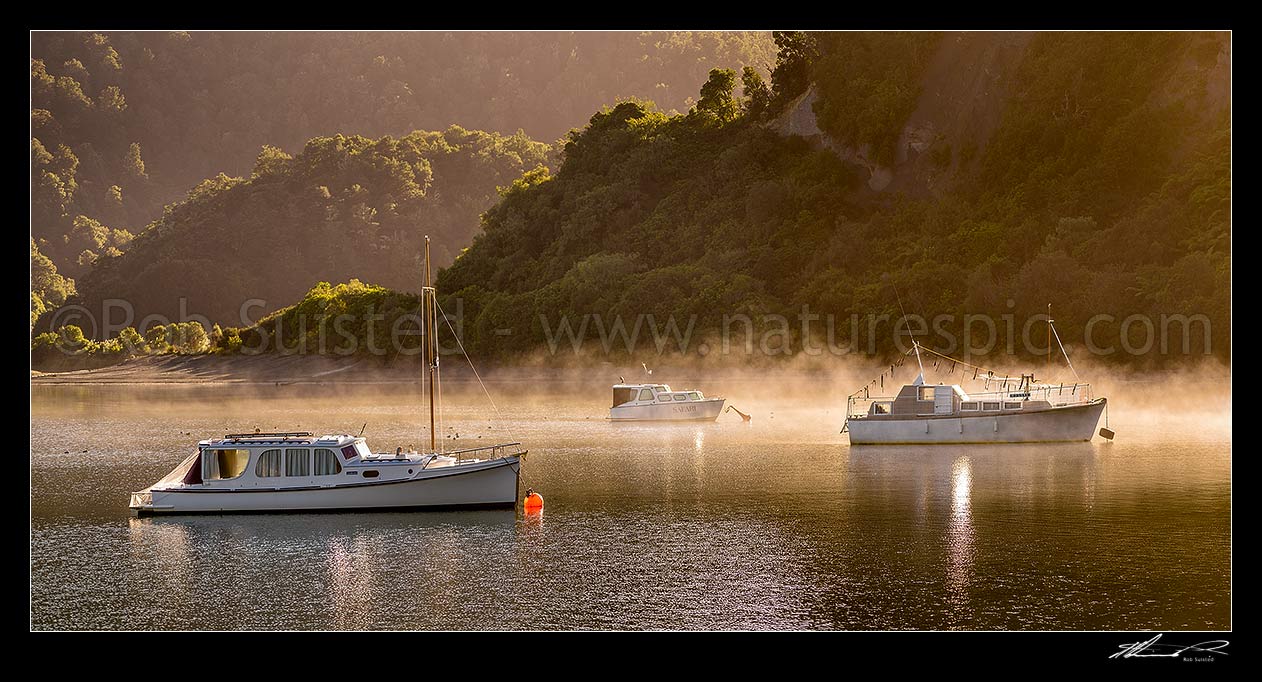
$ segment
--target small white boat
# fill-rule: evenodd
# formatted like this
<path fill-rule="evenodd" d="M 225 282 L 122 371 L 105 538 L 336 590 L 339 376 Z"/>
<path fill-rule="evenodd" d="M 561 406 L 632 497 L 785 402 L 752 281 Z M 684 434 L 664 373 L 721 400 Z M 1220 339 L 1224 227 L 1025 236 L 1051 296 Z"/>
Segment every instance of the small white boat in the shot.
<path fill-rule="evenodd" d="M 982 369 L 981 380 L 996 389 L 969 393 L 959 384 L 926 384 L 918 344 L 913 343 L 921 372 L 912 383 L 905 385 L 894 396 L 872 396 L 869 386 L 848 397 L 845 432 L 849 432 L 850 444 L 962 444 L 1090 441 L 1102 414 L 1106 414 L 1106 427 L 1099 432 L 1110 440 L 1114 433 L 1107 429 L 1107 398 L 1093 396 L 1090 383 L 1054 384 L 1036 382 L 1033 374 L 999 378 Z M 977 379 L 979 367 L 933 352 L 941 358 L 940 363 L 950 362 L 951 370 L 967 368 Z"/>
<path fill-rule="evenodd" d="M 613 400 L 609 417 L 613 421 L 715 421 L 722 411 L 726 399 L 719 397 L 705 397 L 700 390 L 675 391 L 665 384 L 631 384 L 621 383 L 613 386 Z"/>
<path fill-rule="evenodd" d="M 515 443 L 442 454 L 371 453 L 363 438 L 350 435 L 320 435 L 293 433 L 230 434 L 221 439 L 201 440 L 196 451 L 159 482 L 131 495 L 130 510 L 135 515 L 202 513 L 436 508 L 510 506 L 516 503 L 521 454 Z"/>
<path fill-rule="evenodd" d="M 422 290 L 422 308 L 426 327 L 423 350 L 427 361 L 430 417 L 430 452 L 372 453 L 363 438 L 346 434 L 317 436 L 307 432 L 229 434 L 222 438 L 199 441 L 197 450 L 160 481 L 131 495 L 130 508 L 132 515 L 204 513 L 339 510 L 465 508 L 516 505 L 521 461 L 526 453 L 516 442 L 441 453 L 436 442 L 434 399 L 438 385 L 436 299 L 429 275 L 429 241 L 426 237 L 425 284 Z"/>

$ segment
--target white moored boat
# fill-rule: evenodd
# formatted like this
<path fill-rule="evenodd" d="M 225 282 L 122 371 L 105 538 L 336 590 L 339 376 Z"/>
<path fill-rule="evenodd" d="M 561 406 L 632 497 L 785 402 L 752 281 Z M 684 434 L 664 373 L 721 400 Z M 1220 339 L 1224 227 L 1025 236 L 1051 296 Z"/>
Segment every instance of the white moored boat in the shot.
<path fill-rule="evenodd" d="M 520 454 L 515 443 L 444 454 L 371 453 L 363 438 L 347 435 L 314 436 L 309 433 L 228 434 L 225 438 L 200 441 L 197 450 L 160 481 L 142 491 L 132 493 L 130 507 L 133 514 L 392 509 L 401 508 L 506 506 L 516 504 Z M 487 458 L 471 458 L 479 453 Z"/>
<path fill-rule="evenodd" d="M 1102 413 L 1106 415 L 1107 399 L 1092 396 L 1090 383 L 1054 384 L 1036 382 L 1033 374 L 1023 375 L 1018 379 L 1000 378 L 985 370 L 980 379 L 996 389 L 970 393 L 958 384 L 925 384 L 923 363 L 913 383 L 905 385 L 894 396 L 872 396 L 868 386 L 848 398 L 846 422 L 842 431 L 848 431 L 851 444 L 938 444 L 1091 441 Z M 980 368 L 934 352 L 943 359 L 939 363 L 950 362 L 952 370 L 967 367 L 977 379 Z M 1100 435 L 1112 439 L 1113 432 L 1104 427 Z M 914 344 L 919 364 L 920 346 Z"/>
<path fill-rule="evenodd" d="M 423 339 L 428 375 L 430 418 L 430 452 L 405 454 L 400 447 L 393 453 L 373 453 L 362 437 L 347 435 L 316 436 L 307 432 L 229 434 L 222 438 L 199 441 L 197 450 L 157 483 L 131 495 L 130 510 L 135 515 L 200 513 L 439 508 L 509 506 L 516 504 L 521 460 L 526 454 L 516 442 L 440 453 L 435 438 L 434 399 L 438 385 L 436 298 L 429 276 L 429 252 L 427 236 L 422 307 L 426 328 Z"/>
<path fill-rule="evenodd" d="M 673 391 L 667 384 L 631 384 L 621 383 L 613 386 L 613 400 L 610 411 L 610 420 L 615 421 L 715 421 L 722 411 L 726 399 L 719 397 L 706 397 L 698 390 Z"/>

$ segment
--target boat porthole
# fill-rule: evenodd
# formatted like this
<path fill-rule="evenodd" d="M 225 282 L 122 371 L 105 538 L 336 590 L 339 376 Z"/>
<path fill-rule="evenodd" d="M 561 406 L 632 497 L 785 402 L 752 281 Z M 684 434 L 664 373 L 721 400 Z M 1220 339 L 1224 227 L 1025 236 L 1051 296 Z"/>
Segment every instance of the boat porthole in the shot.
<path fill-rule="evenodd" d="M 410 474 L 414 473 L 413 472 L 413 469 L 409 469 L 408 472 Z"/>
<path fill-rule="evenodd" d="M 375 470 L 366 470 L 361 473 L 363 478 L 375 478 L 379 476 L 379 472 Z"/>

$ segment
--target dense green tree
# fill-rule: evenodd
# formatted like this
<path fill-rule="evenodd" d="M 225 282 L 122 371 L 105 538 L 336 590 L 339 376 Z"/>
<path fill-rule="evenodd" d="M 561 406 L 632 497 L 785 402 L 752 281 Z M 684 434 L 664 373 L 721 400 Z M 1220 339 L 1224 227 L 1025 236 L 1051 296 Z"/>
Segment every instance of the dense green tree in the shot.
<path fill-rule="evenodd" d="M 696 104 L 695 111 L 709 120 L 721 125 L 731 122 L 741 115 L 741 107 L 733 95 L 736 79 L 736 72 L 730 69 L 711 69 L 707 83 L 702 85 L 700 92 L 700 98 Z"/>
<path fill-rule="evenodd" d="M 134 327 L 129 326 L 119 332 L 118 339 L 129 355 L 142 355 L 148 352 L 148 348 L 144 338 Z"/>
<path fill-rule="evenodd" d="M 141 157 L 141 152 L 139 143 L 134 142 L 129 146 L 124 163 L 124 167 L 129 175 L 133 178 L 148 178 L 144 162 Z"/>
<path fill-rule="evenodd" d="M 33 330 L 37 319 L 47 310 L 54 309 L 62 304 L 75 293 L 75 285 L 73 280 L 65 278 L 59 274 L 55 265 L 50 259 L 40 253 L 35 240 L 31 238 L 31 324 Z"/>
<path fill-rule="evenodd" d="M 772 33 L 777 50 L 776 64 L 771 73 L 774 107 L 780 108 L 799 95 L 806 91 L 811 82 L 811 68 L 817 56 L 814 34 L 794 31 L 778 31 Z"/>
<path fill-rule="evenodd" d="M 772 101 L 772 92 L 760 73 L 754 67 L 744 66 L 742 73 L 742 81 L 744 100 L 744 110 L 753 119 L 761 119 L 770 109 Z"/>
<path fill-rule="evenodd" d="M 166 325 L 159 324 L 151 327 L 145 332 L 145 336 L 146 346 L 150 352 L 160 354 L 169 352 L 171 347 L 168 341 L 168 330 Z"/>

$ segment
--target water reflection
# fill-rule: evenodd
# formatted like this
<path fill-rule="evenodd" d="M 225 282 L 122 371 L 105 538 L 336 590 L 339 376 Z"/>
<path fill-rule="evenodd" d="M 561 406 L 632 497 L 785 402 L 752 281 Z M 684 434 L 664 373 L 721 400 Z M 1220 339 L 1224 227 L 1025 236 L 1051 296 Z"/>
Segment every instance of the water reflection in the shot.
<path fill-rule="evenodd" d="M 38 629 L 510 629 L 517 628 L 1186 629 L 1230 626 L 1230 440 L 1191 430 L 1175 439 L 1157 435 L 1105 444 L 935 447 L 849 447 L 815 405 L 765 404 L 751 424 L 609 424 L 600 418 L 607 404 L 560 394 L 514 411 L 513 438 L 532 445 L 523 482 L 547 497 L 547 515 L 516 515 L 513 511 L 205 516 L 128 520 L 127 494 L 169 472 L 191 440 L 248 421 L 294 427 L 342 423 L 354 432 L 368 419 L 374 443 L 417 443 L 416 396 L 375 393 L 362 399 L 312 403 L 303 387 L 278 390 L 229 414 L 194 395 L 172 400 L 124 390 L 68 399 L 66 405 L 32 403 L 32 625 Z M 492 437 L 510 429 L 470 412 L 458 430 Z M 62 453 L 90 451 L 90 460 Z M 129 434 L 123 451 L 116 433 Z"/>
<path fill-rule="evenodd" d="M 947 559 L 947 584 L 951 602 L 957 610 L 967 607 L 969 599 L 968 592 L 973 573 L 974 531 L 972 517 L 972 482 L 971 457 L 964 455 L 956 458 L 952 464 L 951 477 L 951 513 L 946 535 Z"/>
<path fill-rule="evenodd" d="M 517 533 L 516 511 L 507 509 L 416 513 L 361 513 L 197 516 L 131 519 L 127 524 L 133 564 L 146 574 L 154 602 L 142 617 L 159 619 L 157 623 L 128 623 L 136 627 L 158 626 L 164 613 L 178 613 L 188 609 L 220 627 L 311 627 L 319 624 L 332 629 L 371 628 L 402 588 L 422 591 L 433 609 L 457 609 L 451 594 L 432 582 L 432 576 L 463 576 L 482 570 L 477 556 L 462 546 L 471 538 L 485 537 L 484 542 L 507 545 Z"/>
<path fill-rule="evenodd" d="M 1025 551 L 1036 551 L 1056 529 L 1053 519 L 1064 514 L 1067 503 L 1089 511 L 1098 472 L 1098 456 L 1091 443 L 962 446 L 851 446 L 846 463 L 846 498 L 855 500 L 855 520 L 860 536 L 869 537 L 889 528 L 903 529 L 883 560 L 901 572 L 902 581 L 929 581 L 939 589 L 921 595 L 919 607 L 934 627 L 969 628 L 992 620 L 984 611 L 994 608 L 991 594 L 1005 581 L 1004 572 L 1019 576 L 1027 569 L 1015 558 Z M 905 544 L 918 545 L 921 564 L 907 565 Z M 980 577 L 977 564 L 988 557 L 993 562 Z M 936 552 L 936 560 L 928 562 L 931 550 Z M 1030 547 L 1013 546 L 1025 541 Z"/>

